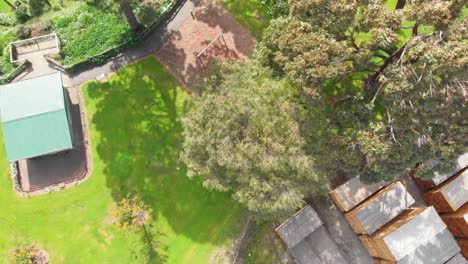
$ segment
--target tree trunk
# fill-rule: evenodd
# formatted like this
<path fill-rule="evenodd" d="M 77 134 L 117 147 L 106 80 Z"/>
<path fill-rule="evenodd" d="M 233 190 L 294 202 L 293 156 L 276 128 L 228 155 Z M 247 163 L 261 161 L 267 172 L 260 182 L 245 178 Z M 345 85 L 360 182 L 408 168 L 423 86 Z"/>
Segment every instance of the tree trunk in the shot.
<path fill-rule="evenodd" d="M 45 3 L 50 7 L 48 8 L 52 8 L 52 6 L 49 0 L 46 0 Z"/>
<path fill-rule="evenodd" d="M 10 6 L 12 10 L 16 10 L 16 7 L 11 3 L 7 0 L 3 0 L 6 4 Z"/>
<path fill-rule="evenodd" d="M 396 7 L 396 9 L 402 9 L 404 8 L 406 4 L 406 0 L 398 0 Z"/>
<path fill-rule="evenodd" d="M 133 31 L 137 31 L 139 30 L 141 26 L 137 19 L 129 2 L 127 1 L 122 1 L 120 4 L 121 9 L 125 16 L 129 25 L 131 30 Z"/>

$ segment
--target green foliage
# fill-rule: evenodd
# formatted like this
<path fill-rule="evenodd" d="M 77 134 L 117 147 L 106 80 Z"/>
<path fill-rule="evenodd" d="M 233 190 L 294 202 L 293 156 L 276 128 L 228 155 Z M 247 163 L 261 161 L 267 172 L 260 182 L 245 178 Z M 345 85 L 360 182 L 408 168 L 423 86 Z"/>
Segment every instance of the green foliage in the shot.
<path fill-rule="evenodd" d="M 10 63 L 10 57 L 9 48 L 8 44 L 13 41 L 17 40 L 17 36 L 15 34 L 13 30 L 9 30 L 0 35 L 0 76 L 10 73 L 15 67 L 14 65 Z"/>
<path fill-rule="evenodd" d="M 23 23 L 27 21 L 31 18 L 29 14 L 28 13 L 28 7 L 24 3 L 20 1 L 16 1 L 15 4 L 16 8 L 14 12 L 16 18 L 19 23 Z"/>
<path fill-rule="evenodd" d="M 30 28 L 26 26 L 21 25 L 17 27 L 16 26 L 15 33 L 17 38 L 20 39 L 26 39 L 31 37 L 31 30 Z"/>
<path fill-rule="evenodd" d="M 8 14 L 4 13 L 0 13 L 0 26 L 11 26 L 15 25 L 15 20 Z"/>
<path fill-rule="evenodd" d="M 287 16 L 289 13 L 289 7 L 288 0 L 262 0 L 262 5 L 266 6 L 268 11 L 268 15 L 272 18 L 278 18 L 283 16 Z"/>
<path fill-rule="evenodd" d="M 330 159 L 336 164 L 333 169 L 343 170 L 352 176 L 357 174 L 369 179 L 390 179 L 412 168 L 418 163 L 438 158 L 448 162 L 468 149 L 466 113 L 467 55 L 467 19 L 461 15 L 460 3 L 456 1 L 444 1 L 431 4 L 426 1 L 408 1 L 403 9 L 395 10 L 396 4 L 377 0 L 361 2 L 346 0 L 331 1 L 317 0 L 290 0 L 290 16 L 272 21 L 256 51 L 255 58 L 260 64 L 269 68 L 272 74 L 286 78 L 302 89 L 304 107 L 308 110 L 310 119 L 303 122 L 303 132 L 310 147 L 309 151 L 316 161 L 317 174 L 325 173 L 322 168 L 331 168 Z M 326 142 L 334 147 L 327 152 L 320 142 Z M 348 158 L 340 161 L 339 156 Z"/>
<path fill-rule="evenodd" d="M 129 29 L 125 20 L 118 18 L 115 14 L 102 11 L 90 6 L 82 5 L 69 15 L 57 19 L 53 29 L 60 35 L 62 43 L 62 55 L 64 64 L 72 64 L 81 61 L 105 51 L 110 48 L 120 44 L 126 41 L 131 41 L 135 39 L 135 35 Z"/>
<path fill-rule="evenodd" d="M 35 264 L 35 261 L 34 261 L 36 254 L 37 249 L 36 249 L 35 245 L 23 245 L 14 249 L 12 252 L 12 262 L 15 264 Z"/>
<path fill-rule="evenodd" d="M 219 0 L 228 10 L 236 19 L 241 24 L 245 27 L 251 30 L 254 36 L 259 40 L 261 39 L 264 29 L 267 28 L 270 18 L 268 11 L 269 4 L 264 4 L 262 0 Z"/>
<path fill-rule="evenodd" d="M 163 8 L 164 8 L 171 2 L 168 0 L 157 0 L 147 1 L 137 0 L 133 0 L 132 2 L 131 0 L 131 5 L 135 14 L 138 19 L 139 22 L 144 25 L 147 26 L 151 24 L 159 14 L 161 14 Z"/>
<path fill-rule="evenodd" d="M 194 98 L 192 107 L 186 116 L 182 119 L 185 139 L 182 157 L 188 168 L 189 176 L 201 178 L 205 187 L 225 191 L 231 191 L 234 198 L 259 217 L 287 215 L 304 204 L 303 197 L 309 193 L 321 193 L 324 189 L 323 181 L 314 172 L 314 160 L 304 152 L 305 142 L 300 133 L 300 127 L 297 121 L 300 109 L 290 101 L 296 96 L 288 82 L 268 79 L 266 74 L 251 64 L 238 63 L 226 67 L 219 71 L 215 70 L 201 85 L 201 93 Z"/>
<path fill-rule="evenodd" d="M 118 203 L 118 207 L 114 215 L 117 219 L 116 225 L 120 228 L 125 229 L 129 229 L 137 227 L 139 228 L 144 226 L 150 221 L 151 213 L 151 208 L 142 201 L 140 196 L 136 195 L 135 196 L 127 195 L 127 197 L 123 199 Z"/>
<path fill-rule="evenodd" d="M 44 10 L 45 2 L 45 0 L 28 0 L 29 10 L 29 11 L 32 16 L 38 16 L 42 14 Z"/>

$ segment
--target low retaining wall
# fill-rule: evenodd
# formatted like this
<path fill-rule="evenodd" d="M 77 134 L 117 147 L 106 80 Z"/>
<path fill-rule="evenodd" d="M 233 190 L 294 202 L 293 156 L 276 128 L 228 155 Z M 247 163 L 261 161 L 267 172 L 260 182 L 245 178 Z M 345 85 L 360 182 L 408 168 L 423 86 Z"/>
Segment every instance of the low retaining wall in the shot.
<path fill-rule="evenodd" d="M 26 60 L 22 62 L 12 71 L 12 72 L 5 77 L 4 78 L 0 78 L 0 84 L 5 84 L 10 82 L 21 73 L 28 67 L 32 64 L 27 60 Z"/>

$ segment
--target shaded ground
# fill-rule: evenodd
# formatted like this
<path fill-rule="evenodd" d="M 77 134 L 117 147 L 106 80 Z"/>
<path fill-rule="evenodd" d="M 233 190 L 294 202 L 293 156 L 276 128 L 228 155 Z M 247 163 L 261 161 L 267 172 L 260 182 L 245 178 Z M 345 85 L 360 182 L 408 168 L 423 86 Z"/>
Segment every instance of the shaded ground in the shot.
<path fill-rule="evenodd" d="M 83 136 L 80 106 L 77 104 L 70 104 L 70 109 L 72 118 L 74 142 L 74 148 L 70 150 L 26 160 L 20 161 L 20 167 L 22 187 L 24 191 L 34 191 L 55 184 L 68 182 L 79 179 L 84 176 L 87 167 L 86 162 L 86 153 Z"/>
<path fill-rule="evenodd" d="M 274 230 L 279 223 L 266 222 L 262 223 L 253 222 L 245 240 L 245 248 L 242 248 L 238 264 L 239 263 L 252 264 L 292 264 L 294 263 L 288 253 L 284 244 Z"/>
<path fill-rule="evenodd" d="M 268 15 L 266 6 L 262 4 L 263 0 L 218 0 L 216 1 L 221 2 L 236 19 L 240 23 L 246 28 L 250 29 L 255 36 L 258 41 L 260 41 L 262 36 L 263 32 L 268 26 L 270 19 Z"/>
<path fill-rule="evenodd" d="M 86 104 L 89 114 L 95 162 L 93 175 L 103 175 L 115 201 L 118 201 L 129 193 L 138 193 L 152 209 L 153 217 L 156 221 L 154 232 L 165 247 L 160 250 L 160 257 L 168 263 L 206 263 L 209 255 L 216 246 L 225 245 L 237 236 L 242 226 L 242 209 L 231 200 L 229 194 L 210 191 L 204 188 L 199 181 L 189 179 L 186 175 L 186 169 L 179 161 L 182 139 L 182 129 L 179 119 L 185 112 L 190 97 L 185 91 L 155 58 L 148 58 L 137 63 L 129 65 L 110 77 L 108 83 L 91 82 L 84 86 Z"/>
<path fill-rule="evenodd" d="M 210 58 L 235 60 L 251 57 L 255 46 L 255 39 L 251 32 L 244 28 L 221 6 L 211 1 L 206 0 L 201 2 L 193 11 L 195 19 L 188 17 L 180 28 L 174 32 L 161 48 L 156 52 L 157 56 L 181 82 L 188 86 L 198 75 L 202 73 L 206 64 Z M 206 48 L 209 43 L 217 37 L 220 33 L 224 33 L 224 40 L 216 41 L 213 46 L 207 49 L 205 54 L 202 59 L 203 63 L 197 62 L 196 55 Z"/>

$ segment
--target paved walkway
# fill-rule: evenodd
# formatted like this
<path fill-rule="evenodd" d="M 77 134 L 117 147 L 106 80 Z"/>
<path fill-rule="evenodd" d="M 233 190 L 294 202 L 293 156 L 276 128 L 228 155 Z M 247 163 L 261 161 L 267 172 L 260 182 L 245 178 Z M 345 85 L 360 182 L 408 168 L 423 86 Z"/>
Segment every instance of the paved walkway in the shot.
<path fill-rule="evenodd" d="M 189 11 L 193 10 L 199 1 L 197 0 L 186 0 L 179 8 L 170 20 L 170 21 L 161 27 L 153 31 L 152 33 L 144 42 L 140 47 L 125 52 L 118 55 L 103 65 L 97 66 L 93 65 L 88 68 L 69 75 L 70 79 L 70 84 L 72 87 L 80 85 L 87 81 L 96 79 L 96 77 L 109 74 L 126 65 L 140 59 L 153 54 L 161 47 L 166 39 L 181 26 L 186 19 L 191 16 Z"/>
<path fill-rule="evenodd" d="M 29 60 L 31 63 L 31 65 L 18 75 L 14 80 L 15 81 L 33 78 L 39 76 L 50 74 L 56 71 L 56 70 L 50 67 L 44 56 L 48 54 L 57 54 L 58 50 L 56 46 L 56 42 L 55 38 L 50 40 L 42 41 L 35 42 L 28 45 L 20 46 L 16 48 L 17 52 L 17 60 L 20 61 Z"/>

